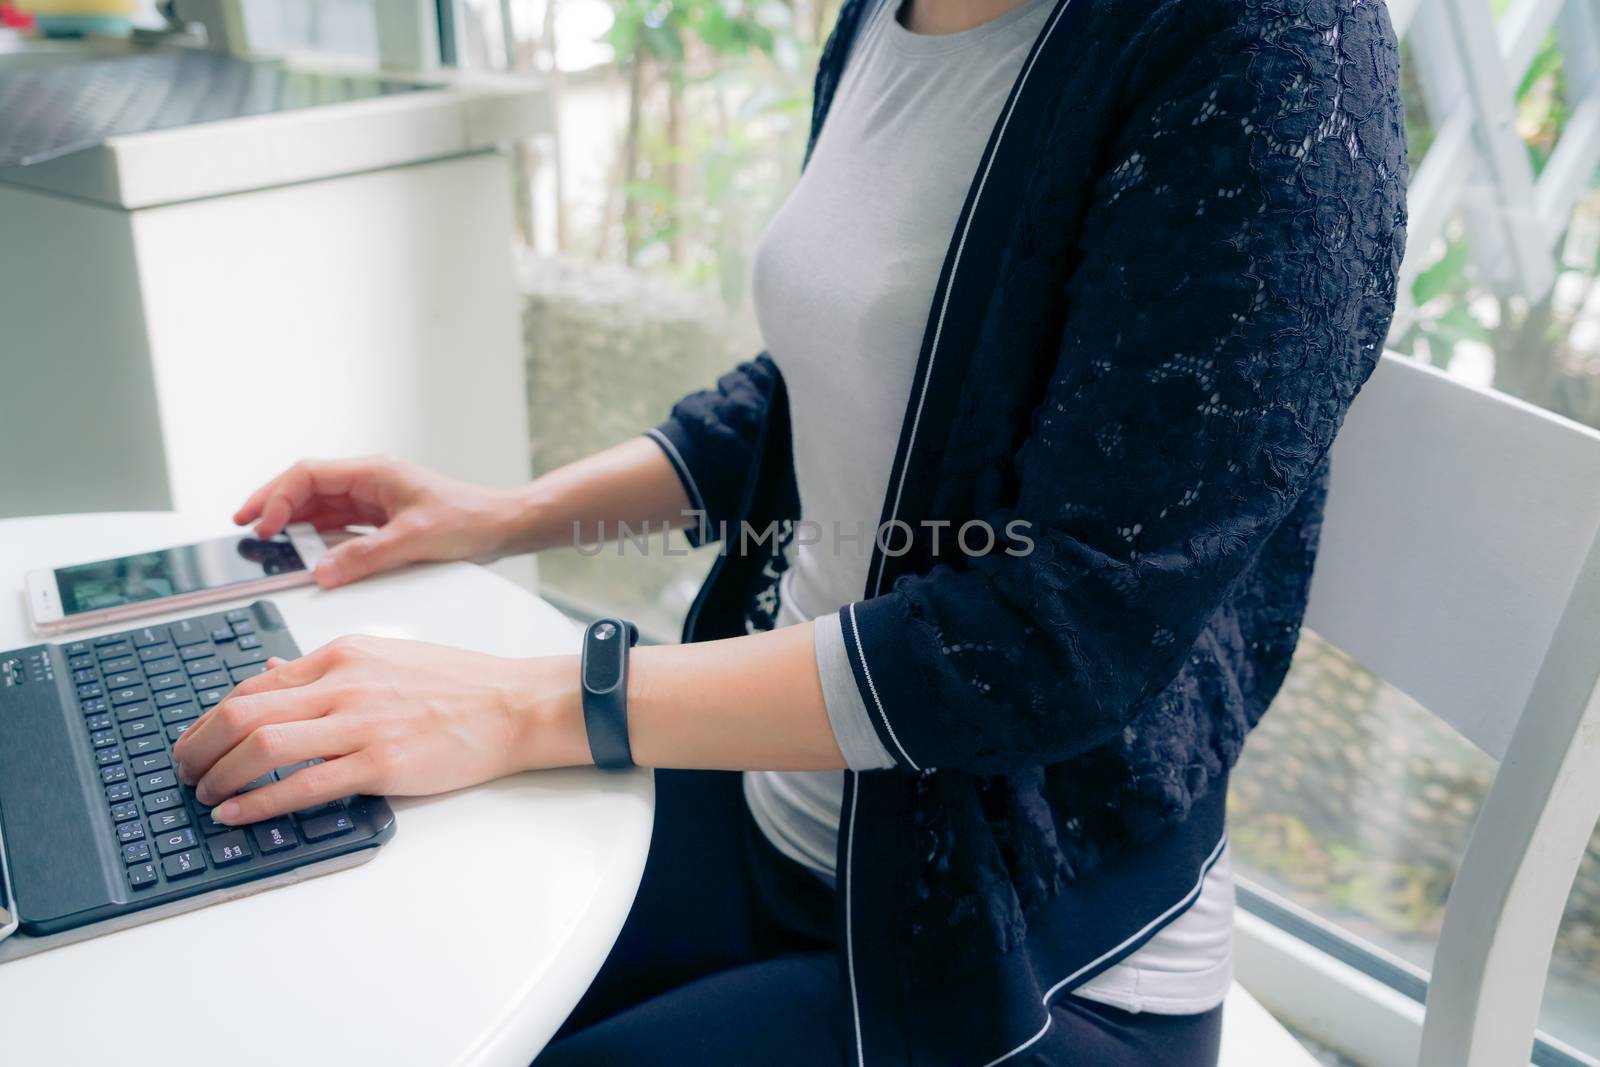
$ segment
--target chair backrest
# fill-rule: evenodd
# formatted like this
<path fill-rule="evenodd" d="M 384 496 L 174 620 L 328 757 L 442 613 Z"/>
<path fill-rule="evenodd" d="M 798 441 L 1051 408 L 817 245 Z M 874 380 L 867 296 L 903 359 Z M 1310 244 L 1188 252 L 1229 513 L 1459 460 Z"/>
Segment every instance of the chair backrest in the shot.
<path fill-rule="evenodd" d="M 1424 1067 L 1498 1067 L 1527 1063 L 1559 919 L 1600 807 L 1600 434 L 1501 394 L 1469 387 L 1405 357 L 1386 355 L 1353 406 L 1333 450 L 1331 487 L 1306 625 L 1441 718 L 1500 762 L 1450 894 L 1430 982 L 1421 1060 Z"/>

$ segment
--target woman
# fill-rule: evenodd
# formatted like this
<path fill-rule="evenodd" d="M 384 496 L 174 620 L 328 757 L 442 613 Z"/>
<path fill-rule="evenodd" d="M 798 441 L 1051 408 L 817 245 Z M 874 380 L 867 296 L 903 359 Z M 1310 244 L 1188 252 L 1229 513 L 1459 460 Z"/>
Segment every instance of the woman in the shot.
<path fill-rule="evenodd" d="M 723 549 L 676 646 L 635 649 L 626 694 L 626 743 L 640 765 L 749 773 L 659 773 L 657 832 L 634 912 L 593 988 L 539 1063 L 1214 1063 L 1231 957 L 1223 805 L 1229 768 L 1286 672 L 1304 608 L 1334 434 L 1386 337 L 1404 239 L 1406 162 L 1394 35 L 1382 4 L 1363 0 L 847 0 L 820 63 L 808 165 L 764 237 L 755 262 L 755 304 L 769 351 L 682 402 L 650 433 L 509 492 L 477 488 L 382 460 L 300 465 L 258 491 L 235 517 L 269 536 L 293 520 L 378 527 L 332 553 L 316 576 L 330 587 L 414 560 L 489 557 L 593 538 L 601 524 L 672 524 Z M 573 656 L 510 661 L 399 641 L 343 640 L 243 684 L 179 742 L 181 772 L 228 823 L 251 821 L 352 792 L 424 793 L 592 759 Z M 270 767 L 317 756 L 328 761 L 253 792 L 233 794 Z"/>

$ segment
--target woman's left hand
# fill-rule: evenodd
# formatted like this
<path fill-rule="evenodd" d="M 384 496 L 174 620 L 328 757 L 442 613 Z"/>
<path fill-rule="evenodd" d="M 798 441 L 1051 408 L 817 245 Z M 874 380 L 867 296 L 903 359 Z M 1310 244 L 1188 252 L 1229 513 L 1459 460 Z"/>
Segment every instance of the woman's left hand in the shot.
<path fill-rule="evenodd" d="M 181 737 L 174 749 L 180 780 L 193 785 L 201 802 L 214 805 L 217 820 L 229 824 L 249 823 L 354 794 L 431 794 L 468 786 L 532 767 L 587 762 L 587 744 L 558 744 L 566 731 L 554 721 L 579 709 L 576 657 L 513 660 L 418 642 L 347 636 L 294 661 L 273 660 L 269 670 L 240 684 Z M 317 758 L 325 760 L 240 795 L 239 790 L 271 770 Z"/>

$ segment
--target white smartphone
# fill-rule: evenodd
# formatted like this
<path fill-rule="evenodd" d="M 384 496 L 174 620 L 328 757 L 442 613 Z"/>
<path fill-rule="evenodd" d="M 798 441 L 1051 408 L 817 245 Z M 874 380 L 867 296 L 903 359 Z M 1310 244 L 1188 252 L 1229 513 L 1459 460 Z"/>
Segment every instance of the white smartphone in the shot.
<path fill-rule="evenodd" d="M 245 534 L 111 559 L 30 572 L 27 576 L 27 597 L 34 628 L 47 635 L 223 600 L 241 598 L 311 583 L 313 570 L 328 549 L 320 533 L 310 524 L 293 524 L 271 540 Z"/>

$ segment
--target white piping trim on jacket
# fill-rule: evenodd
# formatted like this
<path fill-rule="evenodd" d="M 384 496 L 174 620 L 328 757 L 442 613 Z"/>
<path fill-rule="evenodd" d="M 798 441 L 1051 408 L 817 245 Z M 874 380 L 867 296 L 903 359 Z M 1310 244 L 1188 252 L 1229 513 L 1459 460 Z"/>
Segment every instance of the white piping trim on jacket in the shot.
<path fill-rule="evenodd" d="M 703 534 L 709 530 L 709 514 L 703 497 L 688 465 L 672 441 L 656 428 L 651 428 L 645 433 L 665 449 L 688 487 L 691 497 L 691 503 L 698 509 L 700 516 L 700 529 Z"/>
<path fill-rule="evenodd" d="M 931 345 L 927 370 L 922 382 L 906 448 L 907 463 L 901 469 L 888 526 L 896 520 L 912 453 L 938 349 L 948 305 L 967 237 L 1000 144 L 1032 70 L 1047 41 L 1070 5 L 1071 0 L 1066 0 L 1042 33 L 1039 47 L 1032 53 L 1001 121 L 995 143 L 996 152 L 991 153 L 980 177 L 972 207 L 963 225 L 938 315 Z M 872 595 L 880 594 L 884 568 L 881 559 Z"/>
<path fill-rule="evenodd" d="M 847 856 L 844 885 L 847 953 L 851 1000 L 853 1014 L 857 1062 L 861 1067 L 865 1065 L 859 1003 L 853 957 L 852 886 L 852 860 L 854 853 L 853 837 L 859 789 L 859 772 L 851 772 L 857 779 L 851 793 L 851 806 L 847 832 Z"/>
<path fill-rule="evenodd" d="M 1072 0 L 1065 0 L 1044 30 L 1021 75 L 1001 122 L 995 141 L 996 152 L 989 155 L 960 238 L 942 302 L 931 348 L 927 371 L 922 384 L 906 450 L 907 464 L 901 471 L 891 515 L 891 522 L 896 516 L 914 443 L 950 296 L 967 236 L 996 154 L 1032 69 Z M 857 789 L 852 791 L 847 846 L 845 885 L 847 968 L 849 972 L 858 1064 L 865 1067 L 862 1034 L 853 955 L 853 933 L 851 919 L 852 870 L 854 857 L 853 836 L 859 784 L 858 774 Z M 873 596 L 880 593 L 884 568 L 880 560 Z"/>
<path fill-rule="evenodd" d="M 888 718 L 872 678 L 860 634 L 853 602 L 847 609 L 850 619 L 851 633 L 874 704 L 890 738 L 901 755 L 914 771 L 922 770 L 912 759 L 899 741 Z"/>
<path fill-rule="evenodd" d="M 1203 865 L 1196 885 L 1182 898 L 1137 932 L 1094 960 L 1084 965 L 1054 985 L 1043 994 L 1042 1005 L 1046 1011 L 1046 1021 L 1037 1033 L 1010 1051 L 986 1063 L 983 1067 L 993 1067 L 1024 1051 L 1045 1036 L 1053 1024 L 1053 1017 L 1049 1012 L 1049 1002 L 1057 992 L 1109 958 L 1124 950 L 1131 944 L 1170 920 L 1174 914 L 1190 907 L 1198 898 L 1203 888 L 1205 880 L 1226 844 L 1228 836 L 1224 833 Z"/>

